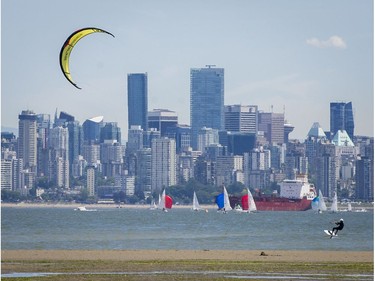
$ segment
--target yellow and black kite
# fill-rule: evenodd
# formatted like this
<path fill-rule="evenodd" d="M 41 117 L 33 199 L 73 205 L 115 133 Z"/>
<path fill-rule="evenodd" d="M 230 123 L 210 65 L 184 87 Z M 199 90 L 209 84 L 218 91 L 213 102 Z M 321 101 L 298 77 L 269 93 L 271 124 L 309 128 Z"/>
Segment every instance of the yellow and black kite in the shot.
<path fill-rule="evenodd" d="M 84 28 L 76 31 L 69 36 L 64 43 L 61 49 L 60 54 L 60 63 L 61 69 L 64 75 L 70 83 L 74 85 L 76 88 L 81 89 L 81 88 L 77 86 L 77 84 L 73 82 L 70 72 L 69 67 L 69 60 L 71 52 L 74 47 L 79 40 L 85 36 L 97 32 L 106 33 L 114 37 L 114 35 L 104 30 L 98 28 L 90 27 L 88 28 Z"/>

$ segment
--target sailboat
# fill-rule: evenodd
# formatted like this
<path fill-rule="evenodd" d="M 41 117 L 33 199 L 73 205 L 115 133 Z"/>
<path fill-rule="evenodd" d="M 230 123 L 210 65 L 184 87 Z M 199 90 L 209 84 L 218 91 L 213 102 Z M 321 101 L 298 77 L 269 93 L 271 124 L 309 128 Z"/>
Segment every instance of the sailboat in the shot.
<path fill-rule="evenodd" d="M 352 207 L 351 202 L 348 202 L 348 207 L 347 211 L 350 212 L 352 211 Z"/>
<path fill-rule="evenodd" d="M 332 203 L 330 210 L 332 212 L 338 212 L 338 205 L 337 198 L 337 194 L 338 193 L 334 192 L 334 195 Z"/>
<path fill-rule="evenodd" d="M 193 205 L 192 210 L 197 211 L 199 211 L 201 209 L 195 192 L 194 190 L 193 199 Z"/>
<path fill-rule="evenodd" d="M 230 205 L 229 196 L 225 187 L 224 186 L 223 192 L 217 196 L 215 201 L 218 207 L 218 211 L 222 211 L 225 213 L 230 210 L 232 210 L 232 208 Z"/>
<path fill-rule="evenodd" d="M 327 209 L 324 199 L 323 195 L 320 189 L 319 191 L 318 206 L 318 212 L 321 213 L 324 211 L 327 211 Z"/>
<path fill-rule="evenodd" d="M 247 190 L 247 210 L 249 213 L 252 212 L 256 212 L 257 210 L 257 208 L 253 197 L 251 192 L 250 191 L 248 187 Z M 245 211 L 245 208 L 244 209 Z"/>
<path fill-rule="evenodd" d="M 154 199 L 153 198 L 150 204 L 150 209 L 149 207 L 150 210 L 154 210 L 158 208 L 156 204 Z"/>
<path fill-rule="evenodd" d="M 161 196 L 159 194 L 159 200 L 158 209 L 162 209 L 165 212 L 167 212 L 167 209 L 171 209 L 172 207 L 173 201 L 171 197 L 165 194 L 165 188 Z"/>
<path fill-rule="evenodd" d="M 225 187 L 224 185 L 224 193 L 223 191 L 224 195 L 224 207 L 223 211 L 226 212 L 232 210 L 232 206 L 231 208 L 230 203 L 229 196 Z"/>

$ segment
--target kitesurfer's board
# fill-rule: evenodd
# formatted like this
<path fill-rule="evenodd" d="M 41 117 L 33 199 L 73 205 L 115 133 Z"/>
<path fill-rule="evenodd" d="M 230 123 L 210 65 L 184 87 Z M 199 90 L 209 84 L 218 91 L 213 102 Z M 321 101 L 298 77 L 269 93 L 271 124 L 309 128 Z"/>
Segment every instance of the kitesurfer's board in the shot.
<path fill-rule="evenodd" d="M 333 236 L 331 230 L 324 230 L 324 232 L 328 235 L 333 237 L 337 237 L 339 235 L 335 234 Z"/>

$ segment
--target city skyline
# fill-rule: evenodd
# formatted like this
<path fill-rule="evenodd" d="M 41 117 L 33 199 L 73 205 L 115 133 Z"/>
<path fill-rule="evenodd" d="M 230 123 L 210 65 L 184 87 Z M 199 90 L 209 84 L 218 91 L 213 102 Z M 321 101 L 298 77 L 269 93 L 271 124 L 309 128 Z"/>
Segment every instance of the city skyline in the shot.
<path fill-rule="evenodd" d="M 126 75 L 130 73 L 148 73 L 148 109 L 164 108 L 174 111 L 178 114 L 180 124 L 190 124 L 189 91 L 189 71 L 193 68 L 202 68 L 209 63 L 225 70 L 224 104 L 258 105 L 260 111 L 283 113 L 285 107 L 285 117 L 295 128 L 289 138 L 304 139 L 314 122 L 319 122 L 325 132 L 330 130 L 329 102 L 352 102 L 354 111 L 355 135 L 373 136 L 373 92 L 373 1 L 270 1 L 239 1 L 235 4 L 224 1 L 193 1 L 188 3 L 168 1 L 154 2 L 145 0 L 137 2 L 125 1 L 88 2 L 83 0 L 60 3 L 42 0 L 34 1 L 2 1 L 2 126 L 17 128 L 17 116 L 23 110 L 30 109 L 37 113 L 53 114 L 56 110 L 68 112 L 81 122 L 92 117 L 102 115 L 105 122 L 118 122 L 125 139 L 127 134 L 128 115 Z M 60 48 L 67 36 L 75 30 L 87 26 L 95 26 L 107 30 L 116 36 L 110 40 L 105 36 L 93 35 L 79 42 L 72 53 L 71 70 L 75 79 L 84 88 L 80 91 L 71 86 L 63 76 L 58 65 L 58 56 Z M 70 5 L 76 6 L 62 18 L 61 13 Z"/>

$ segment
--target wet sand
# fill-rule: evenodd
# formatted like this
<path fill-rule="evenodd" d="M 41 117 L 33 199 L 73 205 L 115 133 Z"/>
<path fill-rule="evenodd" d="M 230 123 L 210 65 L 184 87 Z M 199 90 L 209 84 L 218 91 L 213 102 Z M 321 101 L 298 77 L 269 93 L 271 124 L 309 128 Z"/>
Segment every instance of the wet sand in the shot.
<path fill-rule="evenodd" d="M 269 251 L 255 250 L 249 251 L 211 250 L 1 250 L 1 257 L 2 261 L 7 260 L 17 261 L 48 260 L 105 260 L 128 261 L 171 260 L 220 260 L 243 261 L 295 262 L 374 262 L 374 255 L 373 251 L 273 251 Z"/>

